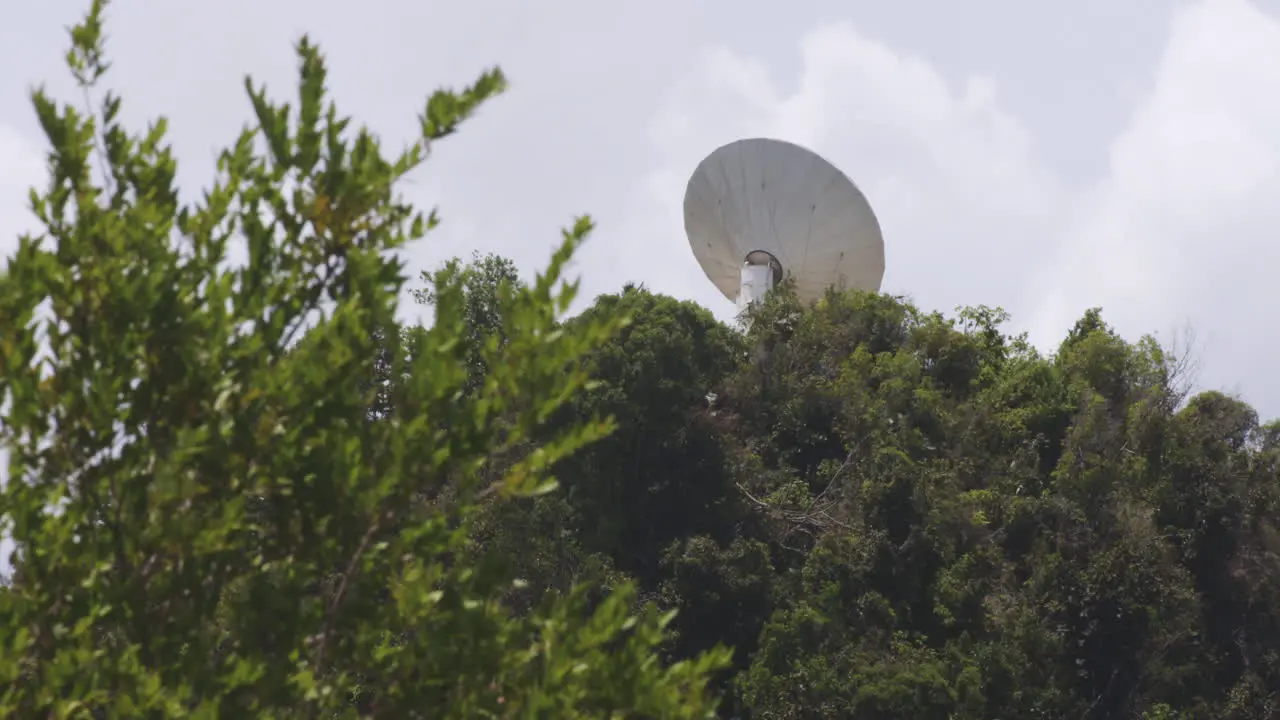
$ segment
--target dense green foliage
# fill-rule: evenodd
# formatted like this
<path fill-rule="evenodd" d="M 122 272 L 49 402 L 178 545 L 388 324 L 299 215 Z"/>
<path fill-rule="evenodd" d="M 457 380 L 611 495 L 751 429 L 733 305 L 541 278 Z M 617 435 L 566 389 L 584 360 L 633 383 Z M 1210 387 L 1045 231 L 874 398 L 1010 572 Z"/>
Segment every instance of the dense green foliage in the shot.
<path fill-rule="evenodd" d="M 735 664 L 720 680 L 723 716 L 766 718 L 1272 718 L 1280 706 L 1280 424 L 1263 425 L 1248 405 L 1217 392 L 1187 396 L 1189 363 L 1148 338 L 1128 344 L 1090 310 L 1051 356 L 1004 332 L 1005 313 L 991 308 L 962 308 L 953 319 L 919 311 L 901 298 L 846 292 L 804 308 L 785 286 L 751 314 L 749 332 L 738 333 L 691 304 L 632 287 L 603 297 L 563 327 L 573 330 L 624 309 L 633 323 L 586 357 L 598 385 L 574 397 L 556 423 L 597 413 L 618 417 L 618 431 L 557 463 L 564 493 L 501 506 L 485 527 L 484 550 L 505 559 L 541 593 L 566 591 L 576 581 L 638 583 L 643 596 L 677 612 L 665 653 L 677 661 L 722 644 L 735 650 Z M 499 285 L 491 256 L 473 264 L 475 307 Z"/>
<path fill-rule="evenodd" d="M 557 513 L 577 552 L 596 553 L 677 614 L 669 654 L 682 659 L 720 643 L 735 649 L 736 667 L 723 680 L 726 715 L 762 718 L 1270 718 L 1280 715 L 1280 424 L 1262 425 L 1247 404 L 1213 391 L 1187 398 L 1186 358 L 1173 358 L 1151 338 L 1127 344 L 1090 310 L 1049 357 L 1002 331 L 1003 312 L 986 308 L 964 309 L 953 319 L 921 312 L 901 299 L 871 294 L 832 294 L 814 307 L 801 307 L 785 289 L 756 311 L 746 336 L 736 335 L 691 304 L 632 288 L 598 302 L 569 328 L 624 306 L 633 316 L 631 328 L 589 355 L 599 385 L 573 404 L 579 412 L 611 412 L 621 419 L 618 433 L 562 461 L 557 471 L 567 496 L 524 504 L 531 517 Z M 559 551 L 516 520 L 503 545 Z"/>
<path fill-rule="evenodd" d="M 9 480 L 0 495 L 0 518 L 17 545 L 12 582 L 0 592 L 0 717 L 334 717 L 435 718 L 706 717 L 715 711 L 708 672 L 724 665 L 723 651 L 676 664 L 657 660 L 668 618 L 633 604 L 634 590 L 624 582 L 605 595 L 577 586 L 516 612 L 505 600 L 521 583 L 498 564 L 472 552 L 479 509 L 553 489 L 548 467 L 611 430 L 612 421 L 585 416 L 551 426 L 552 415 L 587 386 L 583 359 L 626 324 L 623 313 L 603 313 L 567 329 L 558 324 L 577 287 L 560 279 L 563 267 L 591 227 L 585 218 L 568 231 L 546 272 L 496 305 L 504 343 L 477 347 L 468 308 L 475 294 L 467 272 L 448 267 L 432 279 L 433 325 L 406 332 L 393 319 L 404 277 L 393 251 L 424 234 L 434 222 L 400 200 L 394 186 L 442 138 L 506 83 L 494 70 L 464 91 L 432 94 L 421 117 L 422 138 L 391 158 L 368 131 L 355 132 L 326 100 L 320 53 L 304 39 L 298 46 L 302 74 L 296 106 L 279 105 L 247 82 L 256 122 L 220 157 L 217 180 L 194 207 L 181 206 L 161 122 L 136 135 L 117 123 L 119 100 L 107 94 L 99 113 L 85 112 L 35 93 L 36 112 L 51 144 L 49 184 L 32 198 L 43 231 L 25 238 L 0 281 L 0 437 L 9 453 Z M 100 1 L 73 34 L 72 69 L 90 97 L 104 70 Z M 247 247 L 247 263 L 228 262 L 232 241 Z"/>
<path fill-rule="evenodd" d="M 1127 343 L 1090 310 L 1049 355 L 1005 331 L 1001 310 L 968 307 L 950 319 L 885 295 L 836 292 L 807 308 L 784 286 L 753 312 L 744 333 L 694 305 L 631 286 L 564 320 L 575 287 L 559 275 L 589 226 L 579 222 L 544 273 L 525 283 L 508 260 L 493 255 L 449 263 L 414 290 L 435 313 L 430 327 L 401 328 L 392 318 L 401 272 L 390 252 L 429 227 L 394 196 L 393 185 L 503 81 L 493 72 L 465 92 L 434 94 L 423 116 L 423 140 L 395 160 L 324 107 L 320 56 L 304 41 L 299 106 L 280 108 L 252 89 L 257 124 L 223 157 L 217 186 L 193 209 L 180 208 L 159 132 L 135 139 L 113 123 L 113 100 L 95 121 L 36 96 L 53 148 L 51 186 L 35 200 L 46 230 L 25 244 L 0 283 L 0 384 L 12 478 L 0 509 L 19 546 L 18 575 L 0 598 L 0 709 L 20 717 L 98 716 L 703 717 L 718 711 L 722 717 L 958 720 L 986 718 L 1277 718 L 1280 704 L 1280 424 L 1263 424 L 1247 404 L 1217 392 L 1187 395 L 1186 361 L 1149 338 Z M 78 31 L 73 63 L 93 85 L 99 33 L 95 15 Z M 247 241 L 250 261 L 240 269 L 224 262 L 228 237 Z M 98 137 L 109 174 L 95 185 L 88 167 Z M 38 366 L 38 331 L 49 339 L 48 361 Z M 45 302 L 53 321 L 34 321 Z"/>

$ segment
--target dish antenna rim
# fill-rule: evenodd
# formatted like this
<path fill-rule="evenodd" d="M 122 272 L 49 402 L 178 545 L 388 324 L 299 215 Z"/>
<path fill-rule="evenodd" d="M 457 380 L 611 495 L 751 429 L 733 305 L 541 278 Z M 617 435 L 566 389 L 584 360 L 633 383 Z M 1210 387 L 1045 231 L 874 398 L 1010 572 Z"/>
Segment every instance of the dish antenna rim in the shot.
<path fill-rule="evenodd" d="M 830 287 L 879 291 L 885 269 L 884 246 L 880 224 L 863 191 L 833 163 L 807 147 L 786 140 L 764 137 L 745 137 L 720 145 L 705 156 L 691 173 L 684 195 L 684 225 L 691 249 L 708 279 L 730 300 L 737 300 L 740 307 L 759 299 L 786 276 L 795 277 L 797 295 L 804 301 L 816 300 Z M 815 253 L 814 218 L 826 221 L 837 228 L 819 227 Z"/>

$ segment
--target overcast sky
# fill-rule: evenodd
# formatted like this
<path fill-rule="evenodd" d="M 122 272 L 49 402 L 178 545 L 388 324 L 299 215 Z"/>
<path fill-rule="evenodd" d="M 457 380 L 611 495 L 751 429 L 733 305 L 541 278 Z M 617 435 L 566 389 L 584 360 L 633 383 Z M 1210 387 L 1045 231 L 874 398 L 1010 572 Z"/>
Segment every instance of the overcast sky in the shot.
<path fill-rule="evenodd" d="M 740 136 L 769 135 L 808 145 L 841 167 L 867 193 L 885 232 L 887 265 L 883 291 L 908 295 L 927 310 L 978 303 L 1005 306 L 1038 345 L 1051 349 L 1086 308 L 1097 305 L 1127 338 L 1153 331 L 1166 340 L 1189 325 L 1197 333 L 1201 386 L 1240 393 L 1267 417 L 1280 415 L 1275 314 L 1280 302 L 1280 16 L 1275 5 L 1237 0 L 1078 0 L 1074 2 L 873 0 L 657 0 L 626 4 L 583 0 L 432 2 L 401 0 L 225 0 L 216 3 L 116 0 L 110 14 L 111 85 L 125 95 L 125 116 L 139 122 L 165 113 L 189 191 L 208 184 L 215 155 L 250 117 L 241 79 L 250 72 L 281 97 L 294 90 L 293 41 L 308 31 L 330 57 L 332 90 L 341 107 L 396 144 L 410 137 L 425 95 L 439 85 L 467 83 L 486 65 L 501 64 L 513 89 L 446 143 L 408 190 L 413 199 L 441 208 L 444 225 L 411 253 L 411 268 L 424 269 L 475 249 L 508 255 L 528 274 L 544 264 L 561 228 L 577 213 L 591 212 L 600 228 L 577 262 L 588 295 L 618 290 L 627 280 L 701 303 L 726 320 L 734 310 L 702 276 L 684 239 L 680 203 L 687 176 L 705 153 Z M 27 88 L 41 81 L 63 98 L 74 98 L 62 63 L 66 31 L 88 2 L 47 0 L 11 5 L 0 28 L 0 252 L 8 252 L 24 218 L 25 187 L 41 179 L 43 142 L 27 100 Z"/>

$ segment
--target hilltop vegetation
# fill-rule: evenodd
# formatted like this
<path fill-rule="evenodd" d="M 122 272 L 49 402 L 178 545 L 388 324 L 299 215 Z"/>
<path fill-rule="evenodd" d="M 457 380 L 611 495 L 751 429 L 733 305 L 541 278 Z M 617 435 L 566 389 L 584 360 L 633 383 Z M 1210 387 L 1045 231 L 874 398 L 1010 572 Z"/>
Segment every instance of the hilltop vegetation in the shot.
<path fill-rule="evenodd" d="M 568 327 L 625 308 L 633 324 L 590 355 L 589 366 L 601 385 L 576 397 L 569 414 L 606 413 L 619 417 L 619 430 L 558 464 L 562 494 L 502 507 L 482 548 L 499 553 L 543 588 L 563 591 L 575 568 L 604 568 L 632 579 L 662 607 L 679 610 L 664 652 L 678 660 L 722 644 L 735 650 L 734 666 L 721 677 L 726 716 L 769 718 L 1268 718 L 1280 713 L 1280 541 L 1277 527 L 1280 424 L 1263 425 L 1248 404 L 1213 391 L 1187 398 L 1186 360 L 1169 356 L 1152 338 L 1126 344 L 1090 310 L 1051 357 L 1002 332 L 1003 313 L 985 308 L 964 309 L 952 319 L 920 311 L 901 299 L 869 294 L 832 294 L 814 307 L 801 307 L 784 289 L 756 312 L 747 335 L 737 335 L 692 304 L 630 288 L 602 299 Z"/>
<path fill-rule="evenodd" d="M 421 114 L 422 138 L 391 158 L 328 103 L 319 51 L 302 41 L 299 96 L 290 108 L 249 84 L 255 123 L 222 157 L 214 187 L 192 208 L 181 204 L 161 126 L 136 134 L 118 124 L 115 98 L 92 113 L 36 95 L 36 108 L 51 145 L 50 182 L 34 196 L 43 231 L 25 240 L 0 281 L 0 438 L 12 454 L 0 514 L 18 546 L 13 579 L 0 592 L 0 714 L 7 717 L 840 718 L 946 720 L 998 718 L 1272 718 L 1280 714 L 1280 425 L 1262 423 L 1248 404 L 1216 392 L 1187 396 L 1186 362 L 1150 338 L 1126 343 L 1090 310 L 1049 356 L 1006 332 L 1001 310 L 978 307 L 945 318 L 884 294 L 836 293 L 803 307 L 785 285 L 753 312 L 748 332 L 719 323 L 704 308 L 635 287 L 597 298 L 583 314 L 564 317 L 577 289 L 561 272 L 591 226 L 578 220 L 544 272 L 525 284 L 510 261 L 491 255 L 451 263 L 410 289 L 435 313 L 430 327 L 401 327 L 394 312 L 406 279 L 395 252 L 434 224 L 396 195 L 396 183 L 506 82 L 493 70 L 463 91 L 434 93 Z M 104 70 L 100 2 L 73 33 L 72 69 L 93 98 Z M 243 266 L 226 261 L 232 239 L 249 249 Z"/>

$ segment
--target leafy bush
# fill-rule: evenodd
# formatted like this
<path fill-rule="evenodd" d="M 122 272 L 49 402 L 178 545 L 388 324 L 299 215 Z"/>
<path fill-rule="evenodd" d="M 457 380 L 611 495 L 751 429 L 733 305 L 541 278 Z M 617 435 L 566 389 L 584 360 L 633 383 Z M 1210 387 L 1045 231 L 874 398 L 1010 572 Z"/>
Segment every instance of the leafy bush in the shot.
<path fill-rule="evenodd" d="M 488 347 L 482 384 L 473 387 L 474 343 L 466 342 L 465 277 L 453 266 L 434 278 L 435 323 L 399 344 L 394 310 L 404 279 L 394 251 L 422 237 L 436 222 L 399 199 L 396 183 L 422 163 L 431 147 L 506 86 L 501 72 L 489 70 L 463 91 L 436 91 L 420 116 L 421 137 L 395 157 L 327 101 L 322 54 L 305 38 L 297 45 L 301 77 L 295 104 L 279 104 L 246 80 L 255 120 L 218 159 L 218 177 L 196 205 L 182 204 L 162 119 L 138 134 L 119 124 L 120 99 L 107 92 L 96 114 L 34 93 L 34 106 L 51 145 L 48 185 L 31 199 L 43 229 L 23 240 L 0 283 L 0 391 L 6 403 L 0 435 L 9 452 L 9 481 L 0 496 L 0 513 L 17 546 L 14 581 L 0 595 L 0 715 L 7 717 L 706 717 L 714 708 L 706 680 L 726 659 L 721 651 L 665 666 L 654 656 L 669 618 L 651 609 L 633 616 L 629 585 L 593 602 L 581 587 L 518 615 L 502 601 L 518 578 L 465 552 L 480 504 L 552 491 L 549 467 L 612 430 L 609 420 L 581 418 L 533 443 L 556 410 L 582 392 L 588 377 L 580 361 L 626 324 L 624 313 L 604 313 L 565 329 L 558 322 L 577 292 L 561 273 L 592 225 L 585 217 L 568 230 L 544 274 L 503 301 L 501 355 Z M 106 70 L 100 0 L 73 31 L 69 65 L 89 97 Z M 370 382 L 370 359 L 378 356 L 392 382 Z M 229 248 L 242 241 L 248 261 L 231 264 Z"/>

